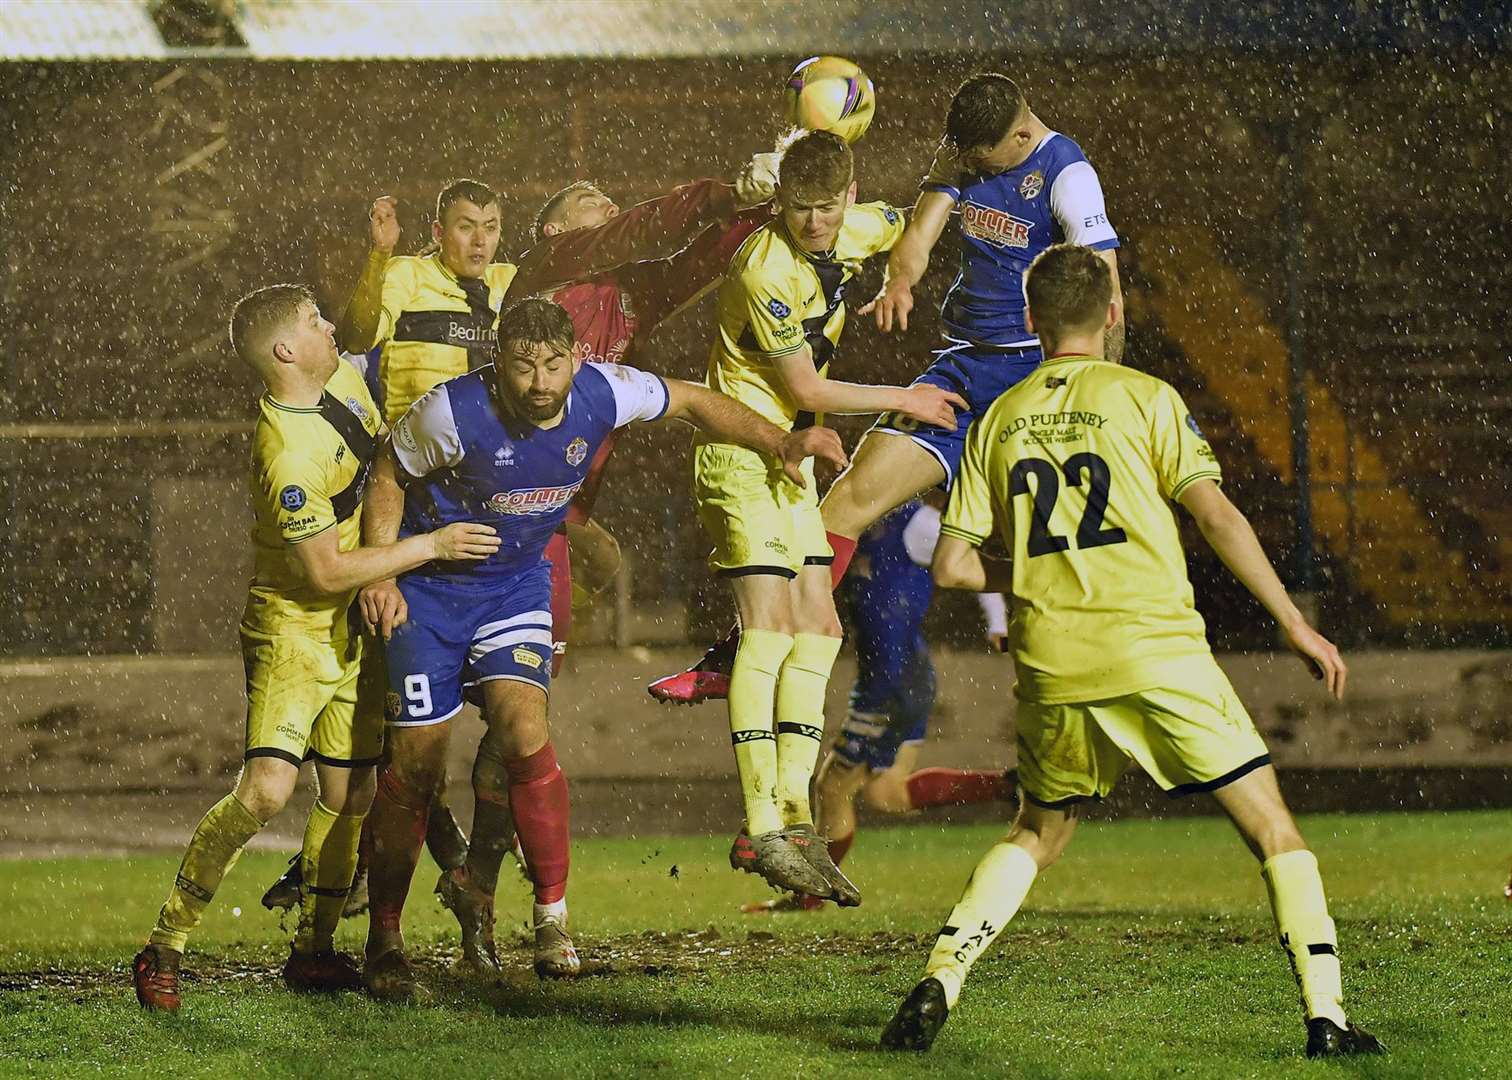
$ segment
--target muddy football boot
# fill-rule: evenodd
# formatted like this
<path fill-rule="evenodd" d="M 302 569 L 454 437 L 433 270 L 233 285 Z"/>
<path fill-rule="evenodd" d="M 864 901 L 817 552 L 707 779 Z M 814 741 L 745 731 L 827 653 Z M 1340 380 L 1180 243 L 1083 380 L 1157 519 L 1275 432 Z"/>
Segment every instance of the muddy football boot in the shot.
<path fill-rule="evenodd" d="M 811 823 L 800 823 L 783 831 L 801 851 L 811 867 L 823 877 L 830 888 L 826 897 L 842 907 L 859 906 L 862 898 L 858 889 L 840 870 L 829 854 L 827 840 L 818 835 Z"/>
<path fill-rule="evenodd" d="M 647 692 L 655 699 L 665 704 L 692 705 L 707 701 L 728 698 L 731 671 L 740 636 L 732 635 L 710 647 L 696 664 L 684 671 L 661 678 L 648 685 Z"/>
<path fill-rule="evenodd" d="M 474 886 L 463 869 L 442 872 L 434 889 L 442 904 L 456 916 L 461 934 L 461 954 L 453 966 L 454 972 L 486 983 L 496 982 L 501 976 L 495 940 L 494 898 Z"/>
<path fill-rule="evenodd" d="M 833 889 L 826 879 L 810 864 L 802 849 L 786 832 L 779 830 L 753 836 L 742 833 L 735 839 L 729 858 L 730 866 L 737 870 L 757 874 L 774 887 L 787 892 L 794 892 L 825 899 L 832 895 Z"/>
<path fill-rule="evenodd" d="M 283 970 L 284 980 L 288 988 L 295 991 L 319 993 L 360 990 L 364 986 L 362 970 L 353 958 L 329 948 L 310 953 L 303 953 L 292 949 Z"/>
<path fill-rule="evenodd" d="M 132 964 L 132 978 L 137 1000 L 145 1011 L 178 1012 L 181 1003 L 177 956 L 170 952 L 166 955 L 153 945 L 148 945 L 134 957 Z"/>
<path fill-rule="evenodd" d="M 1326 1017 L 1317 1017 L 1307 1020 L 1307 1038 L 1305 1050 L 1307 1058 L 1345 1056 L 1369 1054 L 1375 1055 L 1386 1053 L 1386 1047 L 1374 1036 L 1351 1022 L 1343 1029 Z"/>
<path fill-rule="evenodd" d="M 302 872 L 300 862 L 300 854 L 296 853 L 291 859 L 288 867 L 284 873 L 263 895 L 261 901 L 262 906 L 271 911 L 276 909 L 291 910 L 299 907 L 302 884 Z"/>
<path fill-rule="evenodd" d="M 760 901 L 749 902 L 742 905 L 740 909 L 743 914 L 756 915 L 772 915 L 816 911 L 822 908 L 824 901 L 817 897 L 793 893 L 789 893 L 782 896 Z"/>
<path fill-rule="evenodd" d="M 567 930 L 566 914 L 559 916 L 550 915 L 539 917 L 534 924 L 534 970 L 539 978 L 572 978 L 581 972 L 581 961 Z"/>
<path fill-rule="evenodd" d="M 361 974 L 362 986 L 374 1000 L 393 1003 L 406 1003 L 414 1001 L 418 992 L 416 973 L 402 949 L 392 949 L 377 957 L 370 957 L 365 960 Z"/>
<path fill-rule="evenodd" d="M 948 1017 L 949 1011 L 943 986 L 936 978 L 929 977 L 919 982 L 901 1004 L 894 1016 L 884 1029 L 880 1042 L 883 1049 L 893 1050 L 928 1051 Z"/>

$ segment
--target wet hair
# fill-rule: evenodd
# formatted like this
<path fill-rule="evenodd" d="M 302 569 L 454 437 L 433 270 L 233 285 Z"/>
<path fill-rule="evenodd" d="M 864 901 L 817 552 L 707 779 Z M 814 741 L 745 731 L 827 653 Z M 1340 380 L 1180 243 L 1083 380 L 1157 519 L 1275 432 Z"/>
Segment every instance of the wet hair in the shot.
<path fill-rule="evenodd" d="M 578 180 L 562 188 L 549 197 L 538 213 L 533 226 L 533 237 L 537 242 L 544 237 L 544 226 L 552 221 L 563 208 L 567 199 L 575 193 L 585 191 L 603 195 L 602 190 L 593 182 L 586 180 Z"/>
<path fill-rule="evenodd" d="M 794 129 L 778 142 L 779 165 L 778 170 L 779 186 L 790 194 L 806 197 L 837 194 L 847 189 L 853 178 L 853 156 L 849 145 L 839 136 L 827 131 Z"/>
<path fill-rule="evenodd" d="M 450 181 L 437 196 L 435 216 L 436 222 L 444 224 L 446 210 L 459 200 L 466 200 L 481 208 L 500 203 L 499 195 L 485 184 L 476 180 L 464 178 Z"/>
<path fill-rule="evenodd" d="M 293 321 L 304 304 L 316 305 L 314 294 L 306 287 L 298 284 L 282 283 L 260 288 L 244 296 L 234 305 L 229 321 L 229 334 L 231 345 L 241 359 L 252 364 L 260 363 L 267 338 Z"/>
<path fill-rule="evenodd" d="M 1025 276 L 1025 295 L 1035 328 L 1042 338 L 1056 339 L 1070 333 L 1102 326 L 1113 295 L 1112 275 L 1107 263 L 1090 248 L 1064 243 L 1050 246 L 1032 262 Z"/>
<path fill-rule="evenodd" d="M 575 331 L 569 315 L 561 306 L 552 301 L 539 298 L 530 298 L 518 302 L 507 308 L 500 317 L 497 333 L 496 356 L 502 357 L 508 347 L 518 344 L 532 345 L 545 344 L 564 346 L 570 351 L 575 343 Z"/>
<path fill-rule="evenodd" d="M 958 151 L 965 152 L 978 147 L 995 145 L 1006 136 L 1028 107 L 1024 93 L 1014 81 L 1005 75 L 988 72 L 975 75 L 966 80 L 957 91 L 951 103 L 946 122 L 946 137 Z"/>

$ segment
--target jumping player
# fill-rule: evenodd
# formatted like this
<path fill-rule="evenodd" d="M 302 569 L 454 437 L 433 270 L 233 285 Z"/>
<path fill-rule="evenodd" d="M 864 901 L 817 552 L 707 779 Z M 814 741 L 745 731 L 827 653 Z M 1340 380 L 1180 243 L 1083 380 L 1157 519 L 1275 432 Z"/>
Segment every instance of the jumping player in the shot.
<path fill-rule="evenodd" d="M 968 78 L 952 100 L 940 149 L 904 234 L 891 251 L 884 288 L 872 305 L 880 329 L 906 328 L 914 287 L 927 268 L 929 255 L 952 215 L 958 216 L 962 243 L 960 271 L 945 300 L 942 317 L 947 345 L 913 385 L 949 389 L 970 403 L 954 429 L 892 411 L 883 416 L 857 448 L 852 466 L 828 491 L 820 508 L 830 547 L 834 551 L 833 582 L 839 583 L 861 533 L 889 510 L 931 488 L 951 483 L 969 422 L 1037 365 L 1042 350 L 1023 318 L 1022 274 L 1033 259 L 1050 245 L 1063 240 L 1092 247 L 1110 268 L 1117 298 L 1116 233 L 1108 221 L 1097 175 L 1075 142 L 1049 128 L 1032 112 L 1020 88 L 1006 76 L 988 73 Z M 727 694 L 736 635 L 732 634 L 689 670 L 655 681 L 647 690 L 660 701 L 687 705 Z M 1122 356 L 1123 316 L 1110 334 L 1109 356 Z"/>
<path fill-rule="evenodd" d="M 927 1050 L 953 1009 L 970 968 L 1014 915 L 1039 872 L 1054 863 L 1072 838 L 1080 802 L 1105 796 L 1133 760 L 1172 796 L 1211 792 L 1259 862 L 1281 938 L 1301 990 L 1308 1057 L 1382 1052 L 1377 1039 L 1348 1021 L 1344 1011 L 1337 943 L 1317 865 L 1282 798 L 1265 744 L 1212 655 L 1187 575 L 1171 501 L 1185 506 L 1223 562 L 1278 622 L 1289 644 L 1340 699 L 1348 672 L 1335 647 L 1308 625 L 1283 588 L 1246 519 L 1221 492 L 1219 463 L 1179 395 L 1166 383 L 1105 360 L 1105 336 L 1119 318 L 1107 262 L 1084 247 L 1057 244 L 1034 261 L 1026 277 L 1029 327 L 1037 327 L 1048 359 L 1030 377 L 1002 396 L 971 428 L 932 567 L 941 587 L 1010 590 L 1014 601 L 1009 640 L 1016 667 L 1018 770 L 1024 801 L 1010 832 L 980 861 L 930 953 L 925 973 L 881 1035 L 884 1048 Z M 987 558 L 978 549 L 996 532 L 1012 561 Z"/>
<path fill-rule="evenodd" d="M 940 511 L 931 501 L 906 503 L 864 533 L 839 594 L 847 613 L 857 657 L 857 675 L 839 737 L 819 767 L 816 780 L 818 823 L 832 859 L 838 867 L 854 841 L 856 826 L 855 800 L 858 793 L 873 810 L 899 814 L 932 807 L 971 804 L 1010 799 L 1015 791 L 1011 775 L 1003 770 L 915 769 L 919 748 L 925 738 L 935 698 L 936 678 L 922 626 L 934 592 L 928 567 L 939 535 Z M 988 646 L 1000 653 L 1006 640 L 1006 608 L 1001 594 L 980 593 Z M 751 914 L 820 909 L 821 899 L 793 894 L 743 906 Z"/>
<path fill-rule="evenodd" d="M 694 448 L 694 488 L 700 519 L 715 544 L 709 565 L 732 585 L 745 633 L 734 661 L 728 716 L 745 806 L 745 830 L 731 850 L 732 867 L 756 873 L 776 887 L 854 905 L 860 893 L 835 867 L 814 830 L 808 792 L 822 737 L 825 691 L 841 635 L 828 577 L 833 554 L 824 538 L 812 478 L 801 484 L 773 472 L 763 456 L 715 438 L 700 437 Z M 835 135 L 823 131 L 796 134 L 781 150 L 776 218 L 742 243 L 720 286 L 717 334 L 708 365 L 707 386 L 746 404 L 784 429 L 800 432 L 825 413 L 860 413 L 895 410 L 928 423 L 949 426 L 962 398 L 950 391 L 926 384 L 908 388 L 859 385 L 830 379 L 827 372 L 845 322 L 844 286 L 864 258 L 889 249 L 903 231 L 902 214 L 882 203 L 856 205 L 851 149 Z"/>
<path fill-rule="evenodd" d="M 748 448 L 788 476 L 803 478 L 802 462 L 813 453 L 843 464 L 838 436 L 824 428 L 786 433 L 743 406 L 704 388 L 615 365 L 585 364 L 574 375 L 572 323 L 564 310 L 549 301 L 534 299 L 515 303 L 500 319 L 497 363 L 435 387 L 396 424 L 392 441 L 375 466 L 368 525 L 379 535 L 420 532 L 444 521 L 483 519 L 495 525 L 503 540 L 499 553 L 475 566 L 436 565 L 432 572 L 401 578 L 409 618 L 395 630 L 387 648 L 390 760 L 379 781 L 373 813 L 374 857 L 370 874 L 371 914 L 364 981 L 378 998 L 407 998 L 415 978 L 404 953 L 400 921 L 434 792 L 443 772 L 450 720 L 461 708 L 464 683 L 480 688 L 488 731 L 479 747 L 472 783 L 480 805 L 508 804 L 534 887 L 535 968 L 543 976 L 572 975 L 580 965 L 568 934 L 565 892 L 568 867 L 567 786 L 549 739 L 546 715 L 552 641 L 545 546 L 583 482 L 595 451 L 609 432 L 634 421 L 682 418 L 708 434 Z M 493 894 L 502 853 L 474 844 L 463 877 L 475 923 L 464 922 L 464 962 L 480 974 L 498 975 L 493 946 Z M 384 605 L 377 595 L 396 586 L 383 582 L 363 592 L 366 617 Z"/>
<path fill-rule="evenodd" d="M 187 940 L 244 846 L 288 802 L 304 760 L 314 759 L 320 789 L 307 821 L 301 856 L 300 921 L 283 976 L 294 990 L 353 989 L 361 984 L 353 961 L 333 950 L 332 936 L 352 878 L 361 823 L 373 796 L 373 769 L 382 747 L 381 697 L 358 685 L 363 643 L 347 623 L 356 588 L 434 560 L 479 560 L 495 552 L 501 543 L 490 526 L 455 523 L 384 548 L 358 547 L 363 492 L 383 423 L 358 371 L 338 357 L 331 324 L 320 317 L 312 296 L 298 285 L 276 285 L 254 291 L 236 304 L 229 327 L 233 349 L 267 386 L 253 438 L 254 576 L 240 630 L 247 676 L 246 765 L 234 789 L 200 820 L 147 945 L 132 961 L 133 983 L 143 1008 L 176 1012 L 180 1004 L 178 968 Z"/>

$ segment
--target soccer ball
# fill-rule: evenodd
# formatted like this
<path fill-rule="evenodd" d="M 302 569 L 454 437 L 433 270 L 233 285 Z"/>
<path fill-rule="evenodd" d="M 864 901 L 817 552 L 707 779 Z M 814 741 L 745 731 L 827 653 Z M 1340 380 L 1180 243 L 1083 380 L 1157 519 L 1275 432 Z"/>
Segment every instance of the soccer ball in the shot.
<path fill-rule="evenodd" d="M 784 95 L 787 116 L 794 125 L 810 130 L 827 130 L 840 136 L 848 143 L 855 143 L 868 128 L 875 110 L 875 92 L 870 78 L 852 61 L 836 56 L 816 56 L 801 62 L 788 78 Z"/>

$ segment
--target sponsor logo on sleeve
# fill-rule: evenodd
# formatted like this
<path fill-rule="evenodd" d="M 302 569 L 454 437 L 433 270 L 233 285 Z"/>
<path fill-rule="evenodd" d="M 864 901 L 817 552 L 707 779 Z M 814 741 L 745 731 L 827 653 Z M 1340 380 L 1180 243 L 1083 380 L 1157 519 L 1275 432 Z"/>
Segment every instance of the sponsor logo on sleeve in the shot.
<path fill-rule="evenodd" d="M 369 412 L 353 395 L 346 398 L 345 403 L 350 411 L 366 424 L 369 419 Z"/>
<path fill-rule="evenodd" d="M 1185 421 L 1187 426 L 1197 437 L 1207 441 L 1205 435 L 1201 430 L 1194 417 L 1188 412 Z"/>
<path fill-rule="evenodd" d="M 1042 191 L 1044 184 L 1044 173 L 1040 170 L 1036 169 L 1024 177 L 1019 188 L 1019 196 L 1027 201 L 1035 198 Z"/>
<path fill-rule="evenodd" d="M 394 439 L 402 447 L 413 452 L 418 452 L 418 440 L 406 417 L 398 422 L 393 429 Z"/>
<path fill-rule="evenodd" d="M 1108 224 L 1108 220 L 1104 212 L 1089 216 L 1083 218 L 1083 226 L 1088 229 L 1100 226 L 1104 226 Z"/>
<path fill-rule="evenodd" d="M 576 467 L 580 465 L 587 456 L 588 446 L 586 440 L 581 437 L 576 437 L 566 446 L 565 457 L 569 465 Z"/>
<path fill-rule="evenodd" d="M 892 225 L 897 223 L 899 216 L 896 210 L 890 207 L 883 207 L 882 213 L 888 224 Z"/>
<path fill-rule="evenodd" d="M 552 513 L 566 506 L 581 486 L 582 480 L 565 486 L 522 489 L 496 493 L 487 500 L 488 509 L 495 514 L 517 516 L 535 516 Z"/>
<path fill-rule="evenodd" d="M 306 492 L 298 485 L 288 485 L 282 489 L 279 495 L 279 501 L 282 508 L 287 512 L 293 513 L 303 508 L 307 501 Z"/>
<path fill-rule="evenodd" d="M 1019 219 L 1001 210 L 968 201 L 961 207 L 961 226 L 968 236 L 1002 248 L 1024 249 L 1029 247 L 1030 235 L 1033 223 Z"/>
<path fill-rule="evenodd" d="M 791 309 L 780 300 L 773 298 L 767 302 L 768 309 L 775 318 L 779 319 L 786 319 L 791 313 Z"/>
<path fill-rule="evenodd" d="M 786 324 L 776 328 L 773 332 L 774 336 L 780 341 L 786 344 L 800 337 L 802 333 L 802 327 L 792 324 Z"/>

